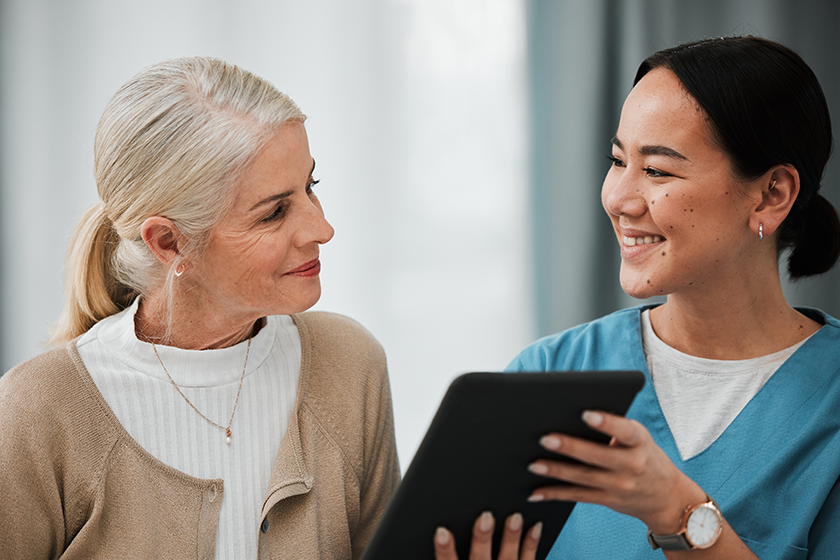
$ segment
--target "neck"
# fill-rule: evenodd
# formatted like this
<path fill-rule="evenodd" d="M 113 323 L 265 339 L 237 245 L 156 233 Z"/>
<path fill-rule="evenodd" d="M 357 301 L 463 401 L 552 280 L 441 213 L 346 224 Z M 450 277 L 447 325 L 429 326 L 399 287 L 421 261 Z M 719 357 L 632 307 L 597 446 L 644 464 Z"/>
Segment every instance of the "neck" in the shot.
<path fill-rule="evenodd" d="M 229 347 L 253 337 L 262 325 L 262 319 L 258 317 L 222 318 L 217 315 L 192 308 L 188 309 L 176 302 L 172 303 L 171 307 L 161 298 L 153 295 L 141 298 L 135 320 L 135 333 L 140 340 L 185 349 L 215 349 Z"/>
<path fill-rule="evenodd" d="M 659 338 L 672 347 L 686 354 L 710 359 L 735 360 L 754 358 L 780 351 L 802 341 L 820 328 L 819 324 L 803 315 L 789 305 L 783 295 L 780 282 L 776 273 L 775 282 L 769 281 L 752 289 L 737 289 L 731 287 L 715 297 L 698 297 L 693 294 L 670 294 L 665 304 L 652 310 L 650 315 L 652 327 Z"/>

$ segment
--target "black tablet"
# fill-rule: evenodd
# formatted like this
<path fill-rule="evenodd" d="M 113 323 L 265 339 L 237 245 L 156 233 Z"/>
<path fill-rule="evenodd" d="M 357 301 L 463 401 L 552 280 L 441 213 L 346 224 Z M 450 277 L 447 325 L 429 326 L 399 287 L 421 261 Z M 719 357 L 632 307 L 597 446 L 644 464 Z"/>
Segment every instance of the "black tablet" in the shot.
<path fill-rule="evenodd" d="M 521 512 L 527 528 L 540 520 L 544 523 L 537 559 L 544 559 L 575 504 L 567 502 L 528 503 L 527 498 L 534 488 L 546 485 L 549 480 L 529 473 L 526 466 L 538 458 L 557 458 L 542 448 L 537 441 L 545 434 L 554 431 L 601 441 L 608 440 L 605 436 L 588 428 L 580 418 L 584 409 L 603 410 L 623 415 L 644 383 L 644 375 L 637 371 L 590 371 L 584 372 L 498 373 L 471 373 L 460 376 L 452 383 L 361 560 L 430 560 L 434 559 L 433 538 L 437 526 L 445 526 L 453 532 L 460 559 L 467 560 L 472 527 L 477 515 L 486 510 L 493 511 L 496 522 L 494 555 L 498 548 L 503 520 L 512 513 Z"/>

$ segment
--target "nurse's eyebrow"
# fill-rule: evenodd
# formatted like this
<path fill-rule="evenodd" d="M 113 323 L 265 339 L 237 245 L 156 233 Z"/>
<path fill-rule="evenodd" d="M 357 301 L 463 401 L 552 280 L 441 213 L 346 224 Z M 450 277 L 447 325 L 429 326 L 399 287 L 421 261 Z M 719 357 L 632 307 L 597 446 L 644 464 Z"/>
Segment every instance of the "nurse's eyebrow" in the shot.
<path fill-rule="evenodd" d="M 642 156 L 663 156 L 684 161 L 689 161 L 689 158 L 688 158 L 679 152 L 669 147 L 657 145 L 651 145 L 647 146 L 642 146 L 639 151 Z M 624 148 L 621 142 L 617 137 L 613 137 L 610 142 L 623 151 Z"/>
<path fill-rule="evenodd" d="M 279 194 L 273 195 L 261 200 L 251 207 L 249 211 L 253 211 L 264 205 L 270 204 L 287 197 L 292 195 L 294 192 L 294 190 L 290 190 Z M 309 177 L 310 179 L 315 168 L 315 161 L 313 158 L 313 163 L 312 167 L 310 171 Z"/>

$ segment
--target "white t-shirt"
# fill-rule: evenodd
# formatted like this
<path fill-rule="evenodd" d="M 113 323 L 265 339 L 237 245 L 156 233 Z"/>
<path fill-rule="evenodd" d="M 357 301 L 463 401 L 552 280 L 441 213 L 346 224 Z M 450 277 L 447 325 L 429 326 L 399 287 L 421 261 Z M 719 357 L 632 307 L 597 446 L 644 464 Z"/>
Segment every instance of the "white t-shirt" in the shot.
<path fill-rule="evenodd" d="M 224 496 L 217 535 L 216 558 L 256 558 L 261 510 L 273 464 L 289 422 L 296 398 L 301 364 L 301 345 L 299 332 L 289 316 L 268 316 L 265 325 L 252 339 L 240 396 L 231 427 L 231 444 L 227 445 L 224 430 L 210 424 L 192 409 L 168 379 L 150 344 L 136 339 L 134 318 L 138 305 L 137 299 L 131 307 L 96 324 L 76 342 L 81 357 L 101 393 L 129 434 L 147 451 L 162 462 L 192 476 L 205 479 L 220 478 L 224 480 Z M 247 345 L 246 341 L 228 348 L 209 350 L 187 350 L 161 345 L 156 346 L 161 360 L 174 381 L 194 406 L 212 421 L 222 426 L 228 426 L 242 375 Z"/>
<path fill-rule="evenodd" d="M 685 354 L 669 346 L 657 337 L 650 323 L 649 309 L 642 312 L 642 333 L 644 352 L 657 397 L 682 459 L 687 460 L 708 448 L 724 431 L 773 374 L 805 341 L 773 354 L 747 360 L 717 360 L 701 358 Z"/>

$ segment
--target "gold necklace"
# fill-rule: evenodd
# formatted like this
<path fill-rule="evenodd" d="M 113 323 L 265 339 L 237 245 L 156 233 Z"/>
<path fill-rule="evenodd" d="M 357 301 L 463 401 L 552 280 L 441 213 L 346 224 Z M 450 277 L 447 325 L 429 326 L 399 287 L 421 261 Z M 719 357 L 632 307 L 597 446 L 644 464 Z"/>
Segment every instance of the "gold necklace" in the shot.
<path fill-rule="evenodd" d="M 153 342 L 151 343 L 154 352 L 160 364 L 167 376 L 169 380 L 189 406 L 205 420 L 209 423 L 225 431 L 226 435 L 226 443 L 230 446 L 232 433 L 231 430 L 232 421 L 237 407 L 247 365 L 251 341 L 249 337 L 247 346 L 245 359 L 236 398 L 231 416 L 229 421 L 227 427 L 222 426 L 212 421 L 199 411 L 189 400 L 174 381 L 162 361 Z"/>

